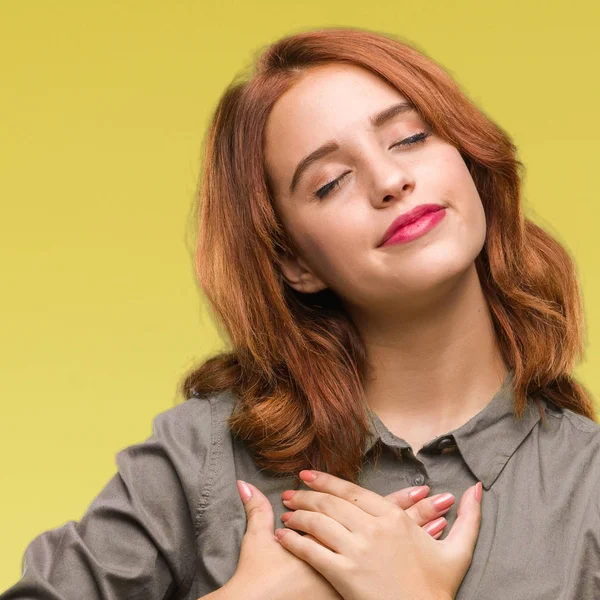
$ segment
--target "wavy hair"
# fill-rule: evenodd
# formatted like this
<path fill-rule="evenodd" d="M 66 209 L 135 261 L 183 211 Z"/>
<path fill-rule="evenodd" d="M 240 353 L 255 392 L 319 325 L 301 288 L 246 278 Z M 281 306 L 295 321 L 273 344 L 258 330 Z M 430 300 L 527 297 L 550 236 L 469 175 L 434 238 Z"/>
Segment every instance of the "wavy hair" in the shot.
<path fill-rule="evenodd" d="M 557 405 L 597 420 L 589 391 L 571 375 L 575 360 L 582 359 L 585 331 L 582 301 L 574 262 L 560 243 L 522 214 L 521 191 L 522 165 L 509 135 L 477 109 L 443 68 L 412 46 L 389 35 L 353 28 L 337 27 L 288 35 L 269 46 L 256 59 L 253 72 L 242 80 L 233 80 L 220 99 L 207 134 L 199 198 L 199 232 L 195 257 L 198 280 L 217 318 L 230 340 L 231 350 L 211 357 L 186 375 L 179 389 L 185 397 L 202 397 L 230 390 L 240 401 L 228 421 L 231 432 L 247 442 L 258 467 L 285 477 L 305 468 L 314 468 L 356 482 L 363 460 L 362 449 L 369 430 L 362 383 L 367 373 L 366 350 L 357 329 L 331 289 L 313 294 L 300 294 L 285 283 L 279 264 L 280 253 L 290 251 L 290 242 L 276 214 L 264 164 L 263 143 L 265 124 L 275 102 L 311 67 L 328 63 L 355 64 L 381 77 L 406 97 L 436 134 L 459 150 L 478 189 L 486 217 L 487 233 L 483 249 L 476 259 L 476 269 L 490 309 L 503 358 L 514 373 L 515 416 L 520 419 L 529 399 L 541 394 Z"/>

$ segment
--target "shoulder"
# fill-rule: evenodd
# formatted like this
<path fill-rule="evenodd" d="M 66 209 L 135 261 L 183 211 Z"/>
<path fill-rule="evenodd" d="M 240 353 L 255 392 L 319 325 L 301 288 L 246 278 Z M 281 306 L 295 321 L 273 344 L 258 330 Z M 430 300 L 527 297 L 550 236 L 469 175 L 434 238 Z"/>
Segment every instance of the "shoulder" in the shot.
<path fill-rule="evenodd" d="M 593 438 L 600 443 L 600 425 L 591 419 L 580 414 L 570 409 L 557 406 L 548 400 L 544 400 L 545 414 L 549 421 L 554 421 L 554 425 L 566 435 L 583 439 L 589 441 Z"/>
<path fill-rule="evenodd" d="M 235 403 L 235 396 L 227 390 L 213 395 L 201 398 L 191 397 L 179 404 L 156 415 L 152 421 L 152 435 L 142 442 L 130 445 L 117 453 L 116 460 L 120 472 L 129 471 L 134 463 L 141 473 L 143 465 L 147 471 L 159 472 L 162 463 L 165 470 L 175 471 L 186 480 L 191 482 L 203 477 L 213 468 L 215 450 L 227 428 L 227 419 Z"/>
<path fill-rule="evenodd" d="M 229 415 L 232 411 L 235 404 L 235 396 L 227 390 L 222 392 L 203 397 L 190 397 L 179 404 L 156 415 L 153 420 L 152 427 L 153 436 L 171 440 L 175 436 L 180 440 L 183 435 L 185 440 L 199 437 L 209 439 L 214 430 L 222 426 Z"/>
<path fill-rule="evenodd" d="M 596 528 L 600 533 L 600 424 L 570 409 L 561 407 L 544 399 L 546 423 L 543 427 L 541 423 L 534 452 L 538 453 L 546 468 L 554 471 L 557 475 L 554 482 L 556 486 L 562 486 L 570 490 L 569 495 L 572 499 L 576 489 L 590 505 L 582 514 L 593 513 L 598 521 Z"/>
<path fill-rule="evenodd" d="M 547 464 L 551 464 L 562 472 L 565 479 L 574 480 L 585 481 L 585 488 L 592 486 L 600 498 L 600 425 L 593 420 L 567 408 L 560 407 L 545 400 L 545 424 L 540 423 L 540 428 L 536 437 L 538 441 L 537 449 Z"/>

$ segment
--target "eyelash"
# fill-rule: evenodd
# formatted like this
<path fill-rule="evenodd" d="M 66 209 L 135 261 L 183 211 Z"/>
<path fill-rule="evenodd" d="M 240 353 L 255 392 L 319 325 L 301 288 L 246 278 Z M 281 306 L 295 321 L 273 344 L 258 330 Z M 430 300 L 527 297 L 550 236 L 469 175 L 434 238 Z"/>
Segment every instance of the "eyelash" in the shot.
<path fill-rule="evenodd" d="M 319 200 L 325 198 L 333 189 L 339 185 L 341 181 L 348 173 L 346 173 L 329 182 L 311 194 Z M 390 147 L 402 146 L 409 147 L 424 142 L 430 136 L 430 132 L 423 131 L 394 144 Z"/>

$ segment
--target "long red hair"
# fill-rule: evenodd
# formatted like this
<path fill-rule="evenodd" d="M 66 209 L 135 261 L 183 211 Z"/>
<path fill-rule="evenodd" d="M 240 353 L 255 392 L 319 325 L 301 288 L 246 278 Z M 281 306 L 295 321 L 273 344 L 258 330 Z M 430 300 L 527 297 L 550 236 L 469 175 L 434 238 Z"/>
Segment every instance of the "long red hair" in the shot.
<path fill-rule="evenodd" d="M 229 389 L 240 402 L 228 422 L 232 432 L 247 442 L 259 468 L 288 477 L 304 468 L 315 468 L 355 482 L 363 460 L 362 450 L 368 430 L 362 383 L 367 372 L 366 350 L 357 330 L 331 290 L 304 296 L 285 284 L 278 264 L 280 252 L 290 250 L 288 238 L 274 210 L 264 165 L 263 138 L 266 121 L 275 102 L 308 68 L 325 63 L 350 63 L 372 71 L 397 89 L 409 100 L 437 135 L 458 149 L 468 167 L 483 203 L 487 224 L 487 238 L 476 264 L 505 363 L 514 370 L 515 414 L 519 419 L 530 397 L 542 394 L 557 405 L 597 420 L 588 390 L 572 376 L 574 361 L 582 358 L 585 332 L 583 306 L 575 266 L 568 253 L 555 239 L 523 215 L 521 203 L 521 163 L 510 137 L 471 103 L 444 69 L 415 48 L 395 38 L 359 29 L 338 27 L 288 35 L 269 46 L 256 60 L 254 72 L 242 81 L 233 81 L 220 99 L 206 138 L 201 185 L 196 265 L 199 282 L 220 324 L 230 339 L 231 351 L 211 357 L 185 377 L 180 389 L 185 397 L 212 395 Z"/>

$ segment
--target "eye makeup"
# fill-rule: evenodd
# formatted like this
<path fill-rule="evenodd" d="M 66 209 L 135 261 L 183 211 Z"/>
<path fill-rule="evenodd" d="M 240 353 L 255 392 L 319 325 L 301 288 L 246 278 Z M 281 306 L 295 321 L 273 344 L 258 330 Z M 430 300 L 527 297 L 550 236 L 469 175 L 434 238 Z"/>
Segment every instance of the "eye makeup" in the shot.
<path fill-rule="evenodd" d="M 344 177 L 350 173 L 350 171 L 344 173 L 335 179 L 327 183 L 311 193 L 312 197 L 320 200 L 324 198 L 335 188 L 339 186 Z M 407 138 L 402 139 L 391 146 L 391 148 L 398 147 L 411 147 L 423 143 L 432 134 L 427 131 L 422 131 Z"/>

